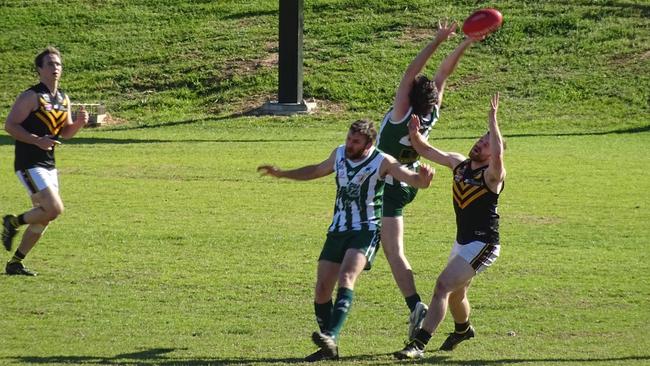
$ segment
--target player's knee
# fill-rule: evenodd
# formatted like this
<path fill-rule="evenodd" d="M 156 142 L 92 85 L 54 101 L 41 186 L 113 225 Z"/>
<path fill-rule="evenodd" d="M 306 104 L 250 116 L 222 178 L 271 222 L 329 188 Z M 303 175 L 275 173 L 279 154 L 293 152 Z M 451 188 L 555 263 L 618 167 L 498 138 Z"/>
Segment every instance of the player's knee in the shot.
<path fill-rule="evenodd" d="M 434 291 L 434 296 L 446 297 L 450 294 L 452 290 L 450 287 L 444 280 L 438 279 L 435 286 Z"/>
<path fill-rule="evenodd" d="M 331 298 L 331 291 L 327 285 L 325 283 L 317 281 L 315 288 L 315 301 L 318 303 L 322 303 L 327 300 Z"/>
<path fill-rule="evenodd" d="M 349 272 L 344 272 L 339 275 L 338 281 L 339 287 L 353 288 L 356 277 L 355 273 Z"/>
<path fill-rule="evenodd" d="M 45 210 L 46 216 L 47 221 L 49 222 L 54 220 L 60 216 L 64 211 L 64 207 L 61 203 L 61 205 L 55 205 L 50 208 Z"/>

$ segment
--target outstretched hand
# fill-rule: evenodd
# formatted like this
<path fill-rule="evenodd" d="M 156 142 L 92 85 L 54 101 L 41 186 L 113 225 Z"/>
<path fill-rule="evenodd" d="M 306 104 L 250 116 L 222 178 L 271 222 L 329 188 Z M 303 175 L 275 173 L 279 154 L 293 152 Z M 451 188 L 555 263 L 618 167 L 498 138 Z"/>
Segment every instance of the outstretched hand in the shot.
<path fill-rule="evenodd" d="M 267 176 L 280 177 L 280 174 L 281 170 L 275 166 L 271 165 L 262 165 L 257 168 L 257 171 L 263 176 Z"/>
<path fill-rule="evenodd" d="M 411 134 L 415 134 L 419 133 L 419 130 L 421 125 L 420 120 L 418 115 L 414 114 L 411 114 L 411 119 L 408 125 L 410 135 Z"/>
<path fill-rule="evenodd" d="M 457 25 L 456 21 L 449 24 L 447 20 L 439 20 L 438 25 L 438 31 L 436 35 L 436 40 L 440 42 L 444 42 L 445 41 L 456 34 L 455 32 Z"/>
<path fill-rule="evenodd" d="M 488 115 L 490 123 L 496 123 L 496 118 L 498 110 L 500 93 L 496 92 L 492 97 L 490 103 L 490 110 Z"/>

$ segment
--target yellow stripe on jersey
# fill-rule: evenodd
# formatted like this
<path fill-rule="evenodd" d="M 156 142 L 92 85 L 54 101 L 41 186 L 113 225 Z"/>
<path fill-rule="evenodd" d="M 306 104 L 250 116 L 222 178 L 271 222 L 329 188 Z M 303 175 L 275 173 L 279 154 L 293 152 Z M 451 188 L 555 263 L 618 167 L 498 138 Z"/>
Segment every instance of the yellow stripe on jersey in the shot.
<path fill-rule="evenodd" d="M 474 185 L 463 182 L 454 182 L 453 187 L 453 198 L 461 210 L 465 208 L 474 201 L 488 192 L 487 188 L 483 186 Z M 474 178 L 478 180 L 482 179 L 482 174 L 478 173 Z"/>
<path fill-rule="evenodd" d="M 40 105 L 39 109 L 34 113 L 36 117 L 44 123 L 50 131 L 52 135 L 57 135 L 66 122 L 68 117 L 67 105 L 67 101 L 63 101 L 61 105 L 61 109 L 53 109 L 47 110 L 44 105 L 52 105 L 43 98 L 39 98 Z"/>

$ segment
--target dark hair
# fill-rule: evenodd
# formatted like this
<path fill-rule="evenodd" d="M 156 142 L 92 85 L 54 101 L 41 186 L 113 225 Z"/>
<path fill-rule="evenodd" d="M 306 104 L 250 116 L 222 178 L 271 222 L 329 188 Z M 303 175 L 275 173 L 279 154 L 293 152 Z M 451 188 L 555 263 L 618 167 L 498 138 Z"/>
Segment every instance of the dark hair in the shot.
<path fill-rule="evenodd" d="M 349 131 L 355 133 L 359 133 L 366 136 L 368 142 L 374 144 L 377 136 L 377 132 L 374 126 L 373 122 L 366 120 L 358 120 L 351 124 Z"/>
<path fill-rule="evenodd" d="M 410 103 L 413 108 L 413 113 L 419 115 L 425 115 L 430 113 L 438 102 L 438 91 L 434 81 L 429 79 L 423 75 L 418 75 L 415 79 L 413 86 L 409 95 Z"/>
<path fill-rule="evenodd" d="M 48 46 L 40 53 L 36 56 L 34 61 L 35 65 L 37 68 L 41 68 L 43 65 L 43 60 L 46 56 L 50 54 L 54 54 L 61 58 L 61 54 L 59 50 L 56 48 L 52 46 Z"/>

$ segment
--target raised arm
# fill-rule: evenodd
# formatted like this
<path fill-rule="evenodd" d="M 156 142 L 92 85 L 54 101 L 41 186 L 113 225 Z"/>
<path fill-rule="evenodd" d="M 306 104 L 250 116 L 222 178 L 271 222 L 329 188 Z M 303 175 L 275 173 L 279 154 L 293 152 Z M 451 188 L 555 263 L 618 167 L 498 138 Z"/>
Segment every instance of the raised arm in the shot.
<path fill-rule="evenodd" d="M 467 48 L 472 45 L 475 40 L 467 36 L 452 53 L 445 58 L 439 67 L 435 77 L 435 84 L 438 90 L 438 107 L 440 107 L 442 103 L 445 85 L 447 79 L 453 72 Z"/>
<path fill-rule="evenodd" d="M 261 165 L 256 169 L 264 176 L 272 176 L 278 178 L 286 178 L 296 180 L 310 180 L 319 178 L 331 174 L 334 170 L 334 165 L 336 154 L 336 148 L 326 160 L 318 164 L 305 166 L 300 168 L 289 170 L 284 170 L 272 165 Z"/>
<path fill-rule="evenodd" d="M 413 114 L 409 126 L 409 135 L 411 144 L 418 154 L 429 160 L 441 165 L 449 167 L 450 169 L 454 169 L 457 165 L 467 158 L 461 154 L 453 152 L 446 152 L 438 149 L 430 145 L 418 131 L 420 127 L 419 117 Z"/>
<path fill-rule="evenodd" d="M 495 192 L 499 192 L 505 178 L 506 172 L 503 159 L 504 153 L 504 148 L 503 139 L 498 125 L 497 116 L 500 95 L 498 91 L 491 99 L 490 108 L 488 115 L 488 121 L 490 148 L 490 160 L 488 168 L 486 169 L 485 176 L 488 187 Z"/>
<path fill-rule="evenodd" d="M 433 41 L 426 45 L 412 61 L 407 68 L 400 83 L 396 92 L 396 96 L 393 105 L 392 120 L 399 120 L 405 116 L 410 106 L 410 93 L 416 77 L 424 68 L 426 64 L 441 43 L 442 43 L 455 33 L 456 25 L 455 21 L 449 26 L 446 21 L 442 23 L 438 23 L 438 31 Z"/>
<path fill-rule="evenodd" d="M 415 188 L 425 188 L 429 187 L 434 174 L 435 174 L 435 169 L 425 164 L 421 165 L 418 172 L 414 172 L 406 168 L 391 156 L 384 154 L 385 158 L 380 169 L 383 176 L 389 174 L 398 180 L 406 183 Z"/>

